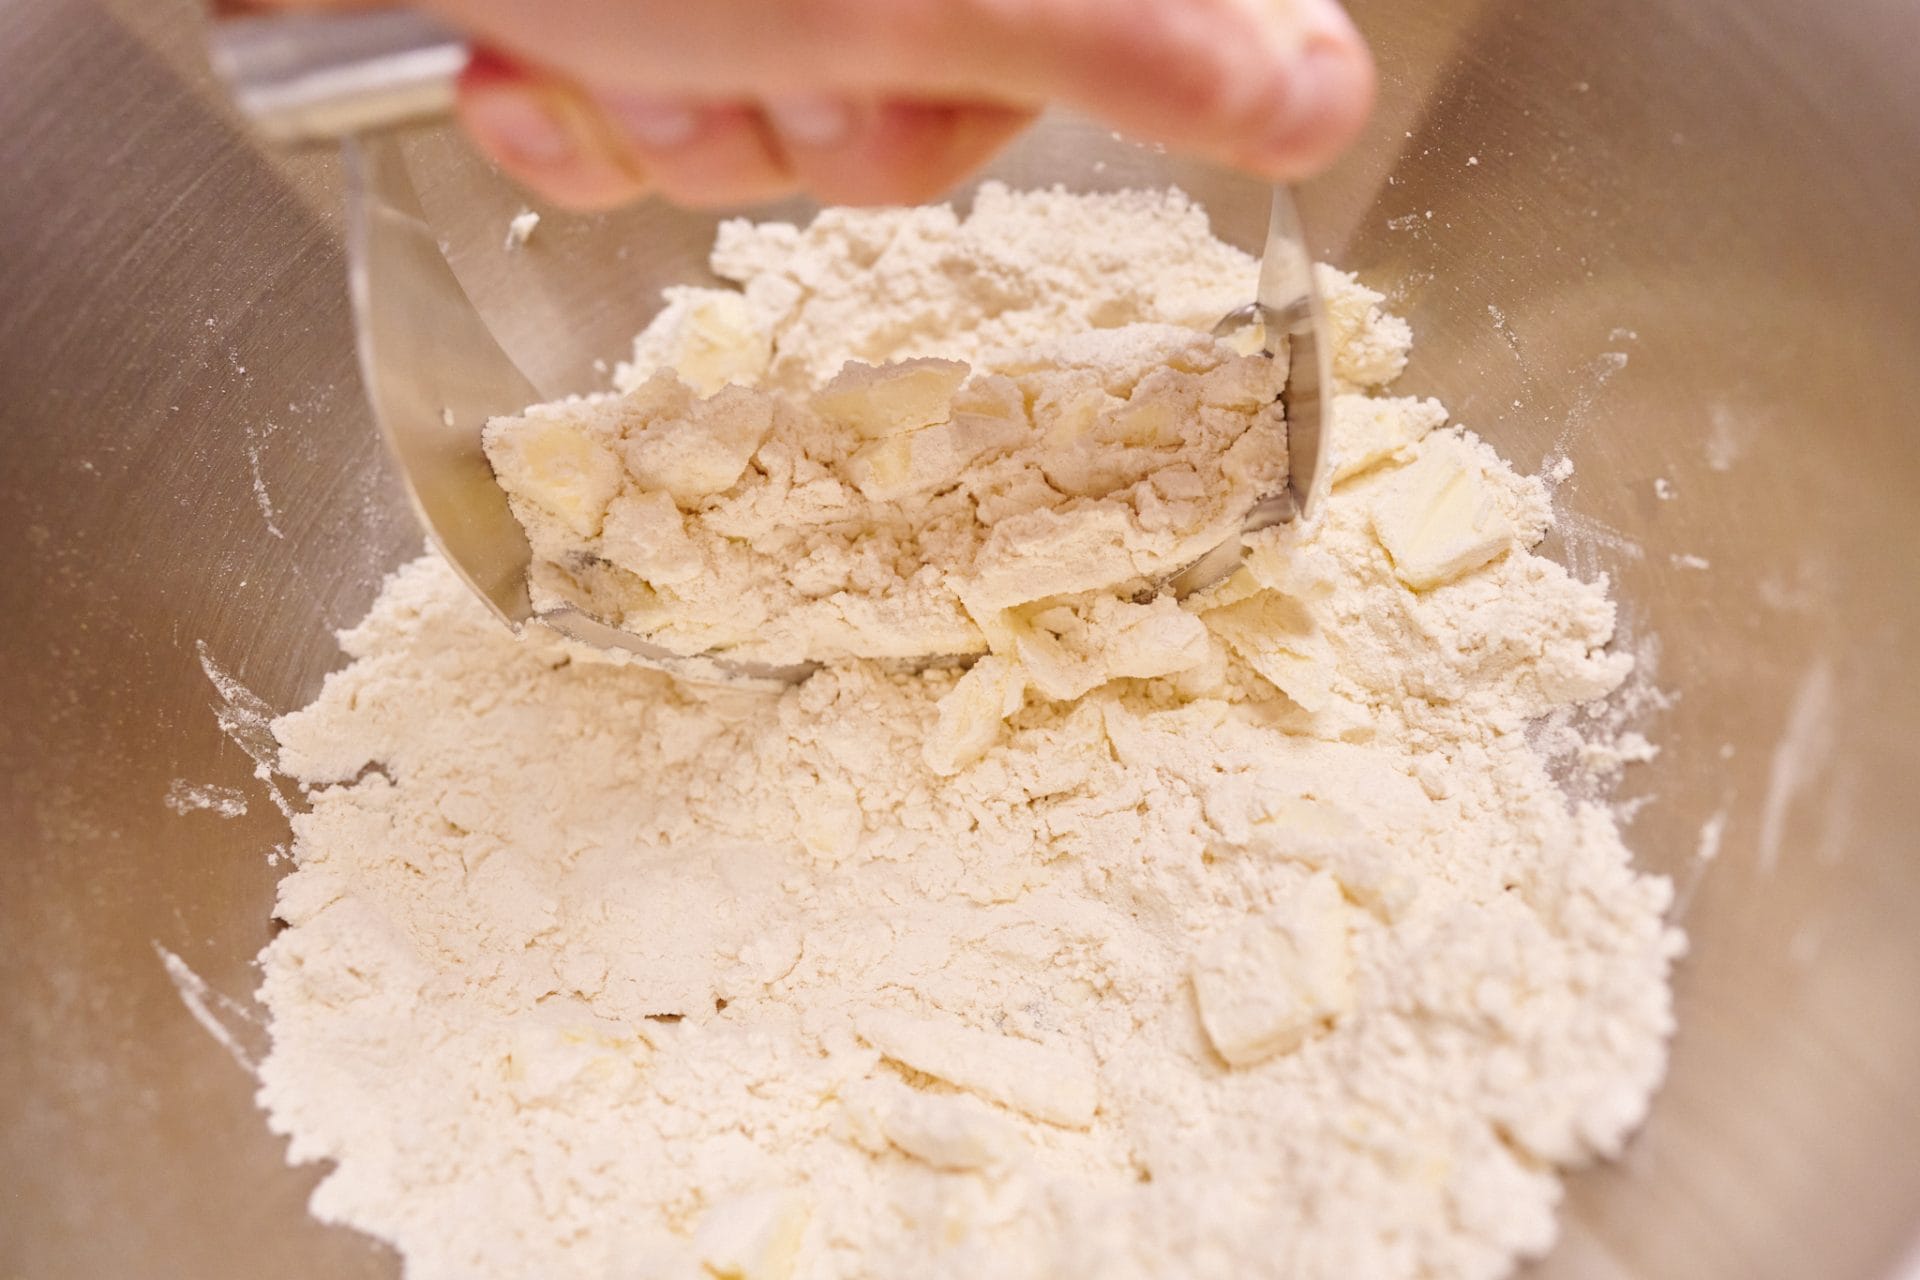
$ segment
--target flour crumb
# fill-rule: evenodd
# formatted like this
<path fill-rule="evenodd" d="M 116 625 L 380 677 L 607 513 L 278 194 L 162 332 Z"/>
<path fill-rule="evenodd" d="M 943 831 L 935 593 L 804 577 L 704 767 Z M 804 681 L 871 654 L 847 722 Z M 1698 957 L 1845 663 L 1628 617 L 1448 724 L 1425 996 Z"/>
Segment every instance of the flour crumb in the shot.
<path fill-rule="evenodd" d="M 1696 849 L 1696 858 L 1703 863 L 1712 862 L 1718 857 L 1723 845 L 1730 812 L 1723 809 L 1715 812 L 1700 827 Z"/>
<path fill-rule="evenodd" d="M 183 779 L 175 779 L 169 786 L 162 802 L 169 811 L 181 816 L 198 811 L 209 811 L 222 818 L 238 818 L 248 813 L 248 804 L 244 794 L 235 788 L 211 784 L 195 784 Z"/>
<path fill-rule="evenodd" d="M 524 208 L 509 221 L 503 247 L 509 251 L 517 250 L 526 246 L 540 224 L 542 215 L 530 209 Z"/>
<path fill-rule="evenodd" d="M 258 1074 L 257 1053 L 246 1042 L 250 1033 L 257 1035 L 254 1015 L 245 1006 L 215 990 L 178 955 L 154 941 L 153 948 L 188 1013 L 239 1066 L 250 1074 Z"/>
<path fill-rule="evenodd" d="M 263 458 L 264 445 L 276 429 L 270 424 L 260 430 L 249 426 L 245 431 L 245 450 L 248 461 L 250 483 L 256 505 L 268 534 L 277 539 L 284 539 L 285 535 L 278 523 L 279 512 L 266 483 Z"/>

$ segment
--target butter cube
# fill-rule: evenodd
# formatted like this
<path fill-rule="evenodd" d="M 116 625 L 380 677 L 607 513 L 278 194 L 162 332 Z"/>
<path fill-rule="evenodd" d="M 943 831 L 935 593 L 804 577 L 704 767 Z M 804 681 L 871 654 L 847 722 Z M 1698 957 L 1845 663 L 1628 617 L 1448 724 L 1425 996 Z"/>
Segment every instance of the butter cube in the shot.
<path fill-rule="evenodd" d="M 566 418 L 502 418 L 489 423 L 485 436 L 486 450 L 500 484 L 508 493 L 550 513 L 581 537 L 598 536 L 608 504 L 621 489 L 622 475 L 618 458 L 589 426 Z"/>
<path fill-rule="evenodd" d="M 1110 674 L 1119 678 L 1149 679 L 1185 671 L 1204 661 L 1208 652 L 1207 629 L 1200 619 L 1180 608 L 1170 596 L 1160 596 L 1144 605 L 1098 596 L 1093 605 L 1093 624 L 1099 634 L 1105 635 L 1104 656 Z"/>
<path fill-rule="evenodd" d="M 1044 616 L 1027 619 L 1014 610 L 1006 614 L 1013 632 L 1012 650 L 1033 688 L 1044 698 L 1060 701 L 1071 700 L 1106 682 L 1106 675 L 1086 649 L 1084 621 L 1067 609 L 1050 609 L 1045 614 L 1065 614 L 1065 619 L 1052 620 Z"/>
<path fill-rule="evenodd" d="M 1300 1047 L 1323 1026 L 1352 1008 L 1352 970 L 1346 906 L 1337 883 L 1326 874 L 1307 877 L 1286 901 L 1208 941 L 1194 957 L 1191 978 L 1202 1025 L 1216 1052 L 1232 1067 L 1247 1067 Z"/>
<path fill-rule="evenodd" d="M 971 370 L 964 362 L 931 358 L 917 358 L 879 366 L 851 361 L 811 398 L 814 409 L 829 420 L 850 425 L 862 435 L 876 440 L 947 420 L 954 396 Z"/>
<path fill-rule="evenodd" d="M 1048 698 L 1064 701 L 1079 697 L 1091 689 L 1117 678 L 1150 679 L 1188 670 L 1205 661 L 1208 655 L 1207 627 L 1169 596 L 1157 597 L 1145 605 L 1101 595 L 1085 606 L 1086 615 L 1064 606 L 1049 606 L 1027 616 L 1014 612 L 1014 650 L 1035 689 Z"/>
<path fill-rule="evenodd" d="M 629 434 L 622 448 L 628 468 L 644 488 L 668 492 L 684 506 L 731 488 L 740 479 L 751 459 L 772 430 L 773 401 L 769 396 L 737 387 L 728 387 L 706 400 L 691 404 L 684 418 L 655 418 Z"/>
<path fill-rule="evenodd" d="M 686 534 L 684 518 L 669 494 L 661 492 L 622 495 L 609 504 L 601 535 L 603 557 L 654 585 L 669 586 L 687 582 L 701 574 L 702 560 L 691 538 Z"/>
<path fill-rule="evenodd" d="M 1446 422 L 1447 412 L 1438 400 L 1407 397 L 1386 398 L 1347 393 L 1334 397 L 1331 430 L 1333 460 L 1331 478 L 1334 484 L 1363 472 L 1401 453 Z"/>
<path fill-rule="evenodd" d="M 1091 432 L 1103 412 L 1116 407 L 1125 407 L 1125 402 L 1097 387 L 1089 387 L 1047 406 L 1040 419 L 1044 426 L 1044 441 L 1049 448 L 1058 448 L 1074 444 Z"/>
<path fill-rule="evenodd" d="M 987 453 L 1017 446 L 1028 431 L 1023 419 L 956 413 L 950 420 L 870 442 L 856 451 L 846 462 L 844 472 L 865 497 L 875 502 L 896 501 L 952 483 L 974 460 Z"/>
<path fill-rule="evenodd" d="M 1024 704 L 1025 679 L 1013 662 L 995 655 L 981 657 L 939 702 L 937 723 L 923 744 L 923 758 L 930 769 L 942 776 L 951 776 L 982 757 L 1000 737 L 1002 723 Z"/>
<path fill-rule="evenodd" d="M 672 337 L 670 366 L 680 379 L 704 396 L 710 396 L 729 384 L 752 385 L 764 374 L 772 358 L 771 338 L 756 325 L 747 300 L 740 294 L 717 290 L 703 293 L 687 309 Z"/>
<path fill-rule="evenodd" d="M 1100 433 L 1102 438 L 1114 444 L 1154 447 L 1177 443 L 1184 423 L 1192 416 L 1191 409 L 1175 397 L 1140 394 L 1111 413 Z"/>
<path fill-rule="evenodd" d="M 1098 1078 L 1090 1056 L 1012 1036 L 978 1030 L 950 1019 L 921 1017 L 889 1010 L 872 1010 L 857 1019 L 856 1033 L 885 1057 L 1037 1119 L 1065 1127 L 1085 1129 L 1091 1126 L 1098 1106 Z"/>
<path fill-rule="evenodd" d="M 1023 435 L 1028 426 L 1026 397 L 1018 384 L 1006 376 L 992 374 L 978 376 L 963 384 L 952 398 L 952 411 L 955 416 L 966 414 L 1014 420 L 1021 424 Z"/>
<path fill-rule="evenodd" d="M 1429 442 L 1417 459 L 1384 485 L 1373 506 L 1372 521 L 1376 537 L 1392 559 L 1397 577 L 1417 591 L 1444 584 L 1499 557 L 1516 543 L 1518 532 L 1464 442 L 1442 438 Z"/>
<path fill-rule="evenodd" d="M 960 1171 L 987 1169 L 1007 1163 L 1020 1147 L 1018 1132 L 1004 1116 L 977 1099 L 961 1095 L 928 1094 L 892 1079 L 872 1078 L 848 1087 L 841 1093 L 857 1135 L 875 1138 L 937 1169 Z"/>
<path fill-rule="evenodd" d="M 719 1280 L 786 1280 L 793 1275 L 795 1262 L 805 1229 L 808 1213 L 804 1200 L 793 1190 L 771 1189 L 734 1195 L 715 1203 L 706 1213 L 694 1235 L 694 1252 L 706 1272 Z"/>
<path fill-rule="evenodd" d="M 863 495 L 874 501 L 888 501 L 903 495 L 908 490 L 913 458 L 913 434 L 900 434 L 872 441 L 856 450 L 845 464 L 846 475 Z"/>
<path fill-rule="evenodd" d="M 1228 361 L 1204 375 L 1200 387 L 1200 400 L 1204 405 L 1250 413 L 1271 405 L 1279 396 L 1283 386 L 1286 360 L 1252 356 L 1244 351 L 1241 358 Z"/>
<path fill-rule="evenodd" d="M 1205 612 L 1206 627 L 1257 673 L 1310 713 L 1321 711 L 1332 702 L 1335 666 L 1332 654 L 1304 603 L 1266 590 Z"/>
<path fill-rule="evenodd" d="M 1258 814 L 1252 820 L 1245 843 L 1249 853 L 1294 862 L 1332 876 L 1344 896 L 1387 920 L 1397 918 L 1415 898 L 1418 888 L 1402 868 L 1402 861 L 1386 846 L 1368 835 L 1348 813 L 1327 801 L 1305 796 L 1263 796 Z"/>

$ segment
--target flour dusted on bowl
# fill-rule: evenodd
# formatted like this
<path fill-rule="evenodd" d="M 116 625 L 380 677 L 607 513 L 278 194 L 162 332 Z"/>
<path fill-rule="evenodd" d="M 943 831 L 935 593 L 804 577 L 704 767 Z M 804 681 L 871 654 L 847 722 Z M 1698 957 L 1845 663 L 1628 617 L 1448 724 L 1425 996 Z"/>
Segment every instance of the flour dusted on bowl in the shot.
<path fill-rule="evenodd" d="M 334 1160 L 312 1209 L 395 1243 L 415 1277 L 1496 1277 L 1552 1243 L 1560 1170 L 1620 1150 L 1662 1074 L 1669 1028 L 1667 882 L 1635 873 L 1608 810 L 1565 798 L 1523 736 L 1531 719 L 1606 696 L 1627 674 L 1605 590 L 1530 552 L 1551 521 L 1545 494 L 1429 401 L 1384 396 L 1410 339 L 1357 282 L 1326 272 L 1340 353 L 1336 482 L 1317 521 L 1255 534 L 1238 573 L 1182 602 L 1140 591 L 1237 493 L 1285 464 L 1265 412 L 1272 372 L 1197 332 L 1251 293 L 1254 269 L 1181 197 L 987 191 L 969 220 L 943 210 L 825 213 L 811 228 L 726 226 L 714 262 L 741 291 L 676 291 L 622 374 L 625 398 L 553 405 L 495 425 L 489 444 L 554 580 L 700 646 L 735 623 L 700 584 L 717 581 L 779 641 L 839 646 L 818 674 L 783 693 L 691 687 L 539 635 L 516 640 L 432 557 L 396 573 L 315 703 L 276 722 L 283 766 L 308 788 L 262 987 L 274 1021 L 260 1097 L 295 1160 Z M 977 655 L 971 665 L 911 672 L 885 659 L 896 650 Z"/>

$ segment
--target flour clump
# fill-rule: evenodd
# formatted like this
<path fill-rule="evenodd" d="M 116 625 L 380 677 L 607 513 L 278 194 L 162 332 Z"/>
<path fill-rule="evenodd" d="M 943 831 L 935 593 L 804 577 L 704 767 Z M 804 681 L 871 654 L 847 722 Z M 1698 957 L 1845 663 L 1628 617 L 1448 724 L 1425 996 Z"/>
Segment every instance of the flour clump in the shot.
<path fill-rule="evenodd" d="M 1338 341 L 1334 487 L 1316 520 L 1257 533 L 1232 576 L 1182 600 L 1150 586 L 1237 521 L 1239 501 L 1286 470 L 1272 368 L 1204 332 L 1251 293 L 1256 268 L 1178 194 L 1016 193 L 988 186 L 973 210 L 827 211 L 809 227 L 724 225 L 713 264 L 737 289 L 674 289 L 609 396 L 539 407 L 489 428 L 488 448 L 537 549 L 536 590 L 588 601 L 679 647 L 827 659 L 787 691 L 694 687 L 536 633 L 516 639 L 432 556 L 396 572 L 314 703 L 275 722 L 280 764 L 306 792 L 263 979 L 274 1033 L 259 1096 L 294 1161 L 333 1160 L 312 1211 L 394 1243 L 414 1280 L 502 1277 L 1496 1277 L 1551 1246 L 1561 1170 L 1619 1152 L 1663 1073 L 1670 1025 L 1668 882 L 1635 872 L 1607 808 L 1566 798 L 1524 736 L 1531 720 L 1606 697 L 1627 675 L 1606 590 L 1531 552 L 1552 521 L 1546 494 L 1430 401 L 1384 396 L 1411 337 L 1354 278 L 1323 271 Z M 927 652 L 971 660 L 922 670 L 890 659 Z"/>

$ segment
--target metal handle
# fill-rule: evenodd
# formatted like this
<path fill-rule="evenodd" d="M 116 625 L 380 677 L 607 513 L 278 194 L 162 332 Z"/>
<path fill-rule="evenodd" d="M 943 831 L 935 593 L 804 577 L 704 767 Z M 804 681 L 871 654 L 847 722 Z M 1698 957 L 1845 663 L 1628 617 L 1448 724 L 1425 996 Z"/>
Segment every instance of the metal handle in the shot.
<path fill-rule="evenodd" d="M 265 136 L 282 143 L 333 141 L 346 136 L 412 123 L 447 113 L 453 104 L 455 81 L 470 59 L 470 49 L 464 38 L 432 20 L 408 10 L 376 10 L 327 14 L 233 13 L 231 5 L 217 7 L 209 39 L 212 62 L 241 110 Z"/>

